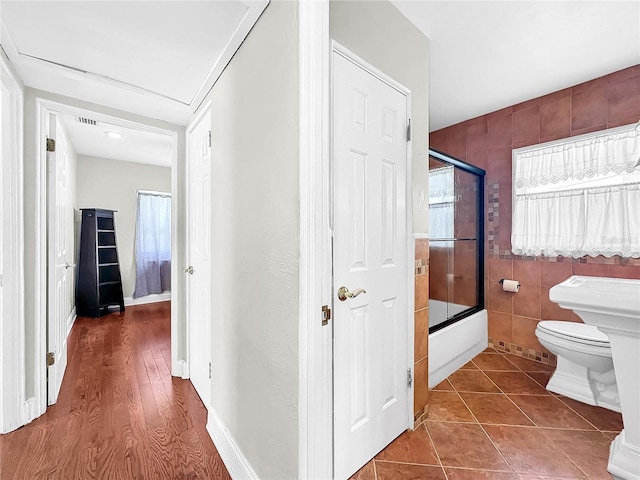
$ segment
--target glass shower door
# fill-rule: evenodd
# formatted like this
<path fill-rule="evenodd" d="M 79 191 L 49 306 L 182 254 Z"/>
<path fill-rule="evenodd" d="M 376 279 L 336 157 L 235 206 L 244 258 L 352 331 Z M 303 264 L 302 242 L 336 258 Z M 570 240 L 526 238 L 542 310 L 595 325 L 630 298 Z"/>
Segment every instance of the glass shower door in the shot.
<path fill-rule="evenodd" d="M 429 297 L 429 317 L 430 333 L 484 308 L 483 291 L 483 193 L 484 171 L 436 151 L 430 150 L 429 175 L 429 212 L 430 216 L 429 269 L 430 276 Z"/>

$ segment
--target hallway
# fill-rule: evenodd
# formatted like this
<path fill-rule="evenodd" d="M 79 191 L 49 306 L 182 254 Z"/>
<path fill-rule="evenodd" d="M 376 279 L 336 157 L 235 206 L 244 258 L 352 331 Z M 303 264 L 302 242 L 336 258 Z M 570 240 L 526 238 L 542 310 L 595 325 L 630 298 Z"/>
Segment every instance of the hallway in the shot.
<path fill-rule="evenodd" d="M 78 317 L 69 338 L 69 359 L 58 402 L 41 417 L 12 433 L 0 436 L 0 476 L 1 480 L 77 479 L 231 479 L 206 430 L 206 411 L 190 381 L 170 376 L 170 302 L 127 307 L 125 314 L 114 313 L 98 319 Z"/>

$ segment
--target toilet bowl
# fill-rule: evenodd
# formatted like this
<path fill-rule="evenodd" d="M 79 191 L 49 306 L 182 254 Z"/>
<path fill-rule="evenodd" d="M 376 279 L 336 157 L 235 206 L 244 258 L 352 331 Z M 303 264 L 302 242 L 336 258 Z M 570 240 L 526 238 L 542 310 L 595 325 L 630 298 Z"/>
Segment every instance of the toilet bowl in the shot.
<path fill-rule="evenodd" d="M 557 367 L 547 385 L 548 390 L 587 404 L 603 407 L 617 412 L 621 411 L 618 391 L 614 371 L 611 351 L 608 337 L 594 326 L 576 322 L 558 321 L 540 321 L 535 332 L 542 345 L 557 356 Z"/>

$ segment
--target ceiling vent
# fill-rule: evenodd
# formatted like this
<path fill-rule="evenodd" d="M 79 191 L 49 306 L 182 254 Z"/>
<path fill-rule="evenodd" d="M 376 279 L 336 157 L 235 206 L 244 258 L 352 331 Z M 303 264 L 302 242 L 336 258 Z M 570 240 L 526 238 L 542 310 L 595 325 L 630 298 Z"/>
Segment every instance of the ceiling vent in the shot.
<path fill-rule="evenodd" d="M 88 125 L 97 126 L 97 121 L 89 118 L 83 117 L 78 117 L 79 124 L 80 123 Z"/>

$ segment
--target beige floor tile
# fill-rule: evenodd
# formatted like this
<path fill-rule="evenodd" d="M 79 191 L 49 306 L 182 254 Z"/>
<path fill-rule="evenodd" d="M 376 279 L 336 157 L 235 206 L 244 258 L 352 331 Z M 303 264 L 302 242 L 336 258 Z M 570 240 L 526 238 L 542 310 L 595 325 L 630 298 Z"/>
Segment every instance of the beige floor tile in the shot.
<path fill-rule="evenodd" d="M 446 467 L 461 467 L 488 470 L 497 470 L 510 471 L 509 467 L 485 433 L 479 424 L 470 424 L 428 421 L 426 424 L 442 465 Z"/>
<path fill-rule="evenodd" d="M 582 472 L 554 445 L 547 441 L 540 429 L 532 427 L 496 426 L 487 425 L 483 427 L 491 439 L 516 473 L 566 477 L 583 478 Z"/>
<path fill-rule="evenodd" d="M 442 467 L 420 465 L 399 463 L 379 461 L 376 461 L 377 480 L 446 480 Z"/>

